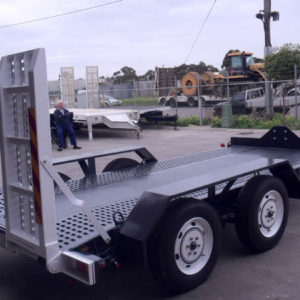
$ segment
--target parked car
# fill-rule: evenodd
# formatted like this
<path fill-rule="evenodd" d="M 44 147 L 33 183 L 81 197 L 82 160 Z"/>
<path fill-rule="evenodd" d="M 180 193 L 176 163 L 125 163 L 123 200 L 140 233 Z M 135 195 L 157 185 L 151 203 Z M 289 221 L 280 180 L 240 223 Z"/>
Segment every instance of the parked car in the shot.
<path fill-rule="evenodd" d="M 263 88 L 253 88 L 255 89 L 250 89 L 238 92 L 231 98 L 232 112 L 234 114 L 246 114 L 251 113 L 252 109 L 258 107 L 264 106 L 265 100 L 264 92 Z M 214 106 L 214 116 L 221 116 L 222 114 L 222 106 L 228 102 L 223 102 Z"/>
<path fill-rule="evenodd" d="M 104 101 L 105 106 L 111 107 L 112 106 L 118 106 L 122 105 L 122 101 L 114 98 L 112 96 L 108 95 L 100 95 L 100 98 L 103 104 Z"/>

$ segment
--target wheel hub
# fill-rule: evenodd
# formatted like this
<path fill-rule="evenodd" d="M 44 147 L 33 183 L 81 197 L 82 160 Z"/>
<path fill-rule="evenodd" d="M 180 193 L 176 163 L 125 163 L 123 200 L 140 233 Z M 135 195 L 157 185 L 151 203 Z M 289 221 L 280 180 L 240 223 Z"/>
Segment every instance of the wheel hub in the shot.
<path fill-rule="evenodd" d="M 276 218 L 276 204 L 275 199 L 269 199 L 263 206 L 261 215 L 262 221 L 261 219 L 262 224 L 265 228 L 269 228 L 272 227 L 275 222 Z"/>
<path fill-rule="evenodd" d="M 197 243 L 193 241 L 190 245 L 190 248 L 192 251 L 196 249 L 197 247 Z"/>
<path fill-rule="evenodd" d="M 190 230 L 185 233 L 182 239 L 180 250 L 180 254 L 182 258 L 185 262 L 189 264 L 194 262 L 200 257 L 203 250 L 204 242 L 203 232 L 200 229 L 196 228 L 191 228 Z"/>
<path fill-rule="evenodd" d="M 263 236 L 268 237 L 272 237 L 277 233 L 281 226 L 283 219 L 284 212 L 284 208 L 283 199 L 279 192 L 275 191 L 270 191 L 264 195 L 260 204 L 258 212 L 258 223 L 259 229 Z"/>
<path fill-rule="evenodd" d="M 177 266 L 181 272 L 188 275 L 192 275 L 198 272 L 205 266 L 209 259 L 212 251 L 213 245 L 213 234 L 212 229 L 209 223 L 203 218 L 198 217 L 191 219 L 182 226 L 179 231 L 175 243 L 175 259 Z"/>

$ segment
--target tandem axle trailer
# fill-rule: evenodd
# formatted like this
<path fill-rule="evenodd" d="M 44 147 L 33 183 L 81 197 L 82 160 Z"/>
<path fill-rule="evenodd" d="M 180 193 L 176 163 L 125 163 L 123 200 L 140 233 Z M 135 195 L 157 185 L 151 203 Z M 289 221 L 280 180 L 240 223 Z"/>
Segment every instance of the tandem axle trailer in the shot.
<path fill-rule="evenodd" d="M 212 271 L 218 259 L 221 247 L 222 228 L 227 223 L 234 223 L 240 241 L 253 252 L 264 252 L 274 247 L 282 237 L 288 218 L 289 198 L 300 198 L 300 139 L 286 127 L 275 127 L 261 138 L 232 138 L 228 146 L 217 150 L 159 162 L 146 148 L 134 147 L 96 153 L 88 153 L 76 156 L 52 159 L 49 122 L 45 53 L 43 48 L 22 53 L 6 56 L 1 59 L 0 71 L 1 146 L 3 181 L 3 194 L 0 198 L 0 245 L 9 251 L 25 254 L 37 259 L 41 258 L 50 273 L 63 273 L 89 285 L 95 284 L 105 274 L 101 271 L 110 266 L 118 266 L 126 259 L 141 258 L 157 280 L 168 289 L 175 292 L 185 292 L 203 283 Z M 57 164 L 77 163 L 85 175 L 81 178 L 64 181 L 55 168 Z M 96 169 L 96 159 L 115 155 L 119 156 L 112 160 L 100 174 Z M 136 154 L 137 160 L 119 157 L 132 152 Z"/>

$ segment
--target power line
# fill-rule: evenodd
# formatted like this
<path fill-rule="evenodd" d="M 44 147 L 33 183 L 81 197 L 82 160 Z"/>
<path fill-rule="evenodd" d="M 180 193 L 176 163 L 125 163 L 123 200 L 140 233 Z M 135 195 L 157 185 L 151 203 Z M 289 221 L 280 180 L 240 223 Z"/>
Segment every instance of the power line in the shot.
<path fill-rule="evenodd" d="M 34 19 L 29 20 L 11 24 L 5 25 L 0 26 L 0 29 L 22 25 L 31 23 L 38 22 L 50 19 L 64 16 L 81 12 L 98 8 L 111 5 L 120 2 L 125 1 L 123 0 L 114 0 L 116 1 L 112 1 L 85 8 L 67 12 L 51 16 Z"/>
<path fill-rule="evenodd" d="M 197 42 L 202 31 L 203 30 L 206 23 L 212 11 L 217 0 L 213 0 L 215 1 L 213 2 L 211 7 L 206 17 L 202 23 L 202 24 L 199 31 L 198 32 L 194 41 L 191 48 L 190 49 L 184 61 L 184 63 L 186 63 L 190 56 Z"/>

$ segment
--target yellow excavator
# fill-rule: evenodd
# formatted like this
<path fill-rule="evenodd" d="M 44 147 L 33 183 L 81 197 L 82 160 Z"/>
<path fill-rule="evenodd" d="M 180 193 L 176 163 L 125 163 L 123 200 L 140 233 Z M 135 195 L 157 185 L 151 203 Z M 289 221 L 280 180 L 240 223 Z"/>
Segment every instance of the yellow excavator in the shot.
<path fill-rule="evenodd" d="M 201 83 L 202 91 L 204 93 L 218 95 L 224 94 L 224 85 L 228 77 L 230 84 L 238 83 L 240 82 L 245 84 L 235 87 L 239 89 L 244 89 L 251 87 L 255 87 L 255 82 L 259 83 L 265 80 L 264 67 L 264 63 L 255 63 L 251 52 L 243 52 L 236 51 L 227 54 L 224 60 L 225 64 L 225 69 L 216 74 L 209 71 L 200 74 L 196 72 L 189 72 L 182 77 L 181 84 L 182 92 L 187 96 L 192 96 L 197 94 L 198 81 Z M 247 85 L 249 83 L 249 87 Z"/>
<path fill-rule="evenodd" d="M 254 63 L 253 53 L 249 52 L 232 52 L 227 54 L 224 60 L 226 63 L 225 67 L 226 69 L 225 74 L 221 70 L 221 74 L 226 80 L 227 73 L 230 81 L 261 81 L 265 79 L 264 70 L 263 72 L 264 67 L 263 63 Z"/>
<path fill-rule="evenodd" d="M 225 68 L 217 74 L 209 71 L 200 74 L 196 72 L 189 72 L 184 75 L 180 83 L 180 87 L 169 89 L 174 85 L 175 69 L 173 68 L 156 68 L 156 83 L 158 90 L 158 100 L 161 105 L 175 105 L 175 95 L 177 95 L 177 103 L 186 102 L 189 106 L 193 106 L 197 105 L 198 99 L 198 83 L 201 83 L 201 93 L 204 104 L 211 103 L 216 103 L 224 100 L 226 93 L 226 82 L 228 77 L 230 85 L 230 95 L 232 95 L 239 91 L 256 87 L 261 85 L 265 79 L 263 63 L 255 63 L 252 52 L 233 51 L 226 54 L 223 64 Z"/>

